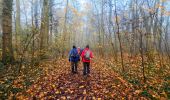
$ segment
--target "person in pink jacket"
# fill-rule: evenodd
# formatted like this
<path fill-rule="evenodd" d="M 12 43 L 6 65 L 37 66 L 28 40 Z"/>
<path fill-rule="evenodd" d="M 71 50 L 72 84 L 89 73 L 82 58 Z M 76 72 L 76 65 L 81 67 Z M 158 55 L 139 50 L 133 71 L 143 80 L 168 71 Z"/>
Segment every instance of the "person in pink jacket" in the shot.
<path fill-rule="evenodd" d="M 90 66 L 91 58 L 93 58 L 93 54 L 91 50 L 90 51 L 89 46 L 88 44 L 84 50 L 83 50 L 81 55 L 84 68 L 83 72 L 83 76 L 84 75 L 90 74 Z"/>

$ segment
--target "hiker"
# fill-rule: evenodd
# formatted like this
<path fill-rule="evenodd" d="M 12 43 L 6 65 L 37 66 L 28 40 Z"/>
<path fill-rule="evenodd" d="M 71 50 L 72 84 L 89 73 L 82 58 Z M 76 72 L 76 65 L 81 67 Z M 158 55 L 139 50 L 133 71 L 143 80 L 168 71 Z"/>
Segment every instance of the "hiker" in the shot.
<path fill-rule="evenodd" d="M 73 47 L 71 51 L 70 49 L 69 56 L 69 60 L 71 63 L 71 69 L 73 74 L 79 73 L 77 71 L 77 64 L 80 59 L 80 55 L 78 53 L 76 46 L 73 45 Z"/>
<path fill-rule="evenodd" d="M 83 73 L 83 75 L 87 75 L 88 74 L 89 76 L 90 72 L 90 66 L 91 58 L 93 58 L 93 56 L 92 52 L 89 48 L 89 46 L 88 44 L 84 50 L 83 50 L 81 55 L 84 68 Z"/>
<path fill-rule="evenodd" d="M 78 50 L 78 54 L 81 56 L 83 49 L 79 47 L 76 49 Z"/>
<path fill-rule="evenodd" d="M 85 48 L 81 48 L 80 51 L 80 55 L 81 55 L 84 49 Z"/>
<path fill-rule="evenodd" d="M 79 46 L 77 49 L 79 56 L 80 54 L 81 48 Z"/>

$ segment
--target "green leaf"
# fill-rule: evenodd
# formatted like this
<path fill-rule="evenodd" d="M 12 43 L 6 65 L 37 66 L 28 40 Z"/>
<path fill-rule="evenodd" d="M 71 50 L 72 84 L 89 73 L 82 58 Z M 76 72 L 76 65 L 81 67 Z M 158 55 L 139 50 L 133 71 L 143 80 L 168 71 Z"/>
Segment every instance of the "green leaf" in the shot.
<path fill-rule="evenodd" d="M 129 82 L 135 85 L 140 85 L 140 84 L 139 80 L 133 79 L 134 80 L 129 80 Z"/>
<path fill-rule="evenodd" d="M 156 100 L 156 98 L 154 98 L 150 93 L 149 94 L 147 90 L 145 90 L 139 94 L 142 96 L 147 97 L 148 97 L 153 100 Z"/>
<path fill-rule="evenodd" d="M 24 82 L 24 83 L 26 86 L 27 87 L 33 84 L 34 83 L 27 80 L 25 81 Z"/>
<path fill-rule="evenodd" d="M 19 88 L 13 88 L 12 87 L 11 92 L 15 94 L 19 92 L 22 92 L 23 89 Z"/>
<path fill-rule="evenodd" d="M 166 81 L 170 80 L 170 76 L 167 76 L 167 78 L 166 76 L 164 80 Z"/>

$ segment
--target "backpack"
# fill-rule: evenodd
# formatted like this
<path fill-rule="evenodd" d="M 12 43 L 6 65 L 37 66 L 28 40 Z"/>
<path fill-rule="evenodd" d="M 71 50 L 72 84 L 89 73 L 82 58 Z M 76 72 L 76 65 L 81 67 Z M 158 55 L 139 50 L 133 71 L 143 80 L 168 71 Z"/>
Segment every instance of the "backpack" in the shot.
<path fill-rule="evenodd" d="M 84 55 L 85 60 L 90 60 L 90 52 L 91 51 L 87 50 Z"/>
<path fill-rule="evenodd" d="M 78 52 L 76 50 L 72 50 L 71 55 L 70 54 L 71 58 L 76 59 L 77 56 L 78 58 Z"/>
<path fill-rule="evenodd" d="M 84 49 L 80 49 L 80 51 L 79 55 L 81 55 Z"/>

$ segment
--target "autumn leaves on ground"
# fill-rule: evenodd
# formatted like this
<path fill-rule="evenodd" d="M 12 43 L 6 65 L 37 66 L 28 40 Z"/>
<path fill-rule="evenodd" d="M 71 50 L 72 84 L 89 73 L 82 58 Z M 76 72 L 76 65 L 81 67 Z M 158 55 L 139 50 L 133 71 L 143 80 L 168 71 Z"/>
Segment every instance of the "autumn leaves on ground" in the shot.
<path fill-rule="evenodd" d="M 20 75 L 14 76 L 15 74 L 8 73 L 16 70 L 16 66 L 9 66 L 7 70 L 2 72 L 0 83 L 0 95 L 1 99 L 7 99 L 11 100 L 15 99 L 22 100 L 76 100 L 106 100 L 111 99 L 120 100 L 146 100 L 150 99 L 159 100 L 167 100 L 169 97 L 169 85 L 170 81 L 169 72 L 169 66 L 167 65 L 162 68 L 158 66 L 160 64 L 156 64 L 155 67 L 150 66 L 145 69 L 147 79 L 146 82 L 143 82 L 142 73 L 140 67 L 140 57 L 132 58 L 131 59 L 128 64 L 126 64 L 125 70 L 126 72 L 122 74 L 120 62 L 115 63 L 114 59 L 108 58 L 104 59 L 100 59 L 96 57 L 92 60 L 91 67 L 91 72 L 90 76 L 83 76 L 82 73 L 83 68 L 81 62 L 79 63 L 78 70 L 78 74 L 72 74 L 70 70 L 70 64 L 68 59 L 64 59 L 60 58 L 54 59 L 44 60 L 34 66 L 26 67 L 22 66 Z"/>
<path fill-rule="evenodd" d="M 44 100 L 51 99 L 57 99 L 66 100 L 64 99 L 73 100 L 77 99 L 82 100 L 94 100 L 115 99 L 146 99 L 145 97 L 139 96 L 138 91 L 135 90 L 132 85 L 127 82 L 124 80 L 110 68 L 106 66 L 103 60 L 98 61 L 94 59 L 92 62 L 91 67 L 91 72 L 90 76 L 83 76 L 82 73 L 82 64 L 80 63 L 79 62 L 78 73 L 73 75 L 70 71 L 70 66 L 69 62 L 65 59 L 58 59 L 56 60 L 50 61 L 46 61 L 40 66 L 42 67 L 44 72 L 27 90 L 23 92 L 17 94 L 17 98 L 21 100 L 26 99 L 30 100 L 31 99 L 46 99 Z"/>

